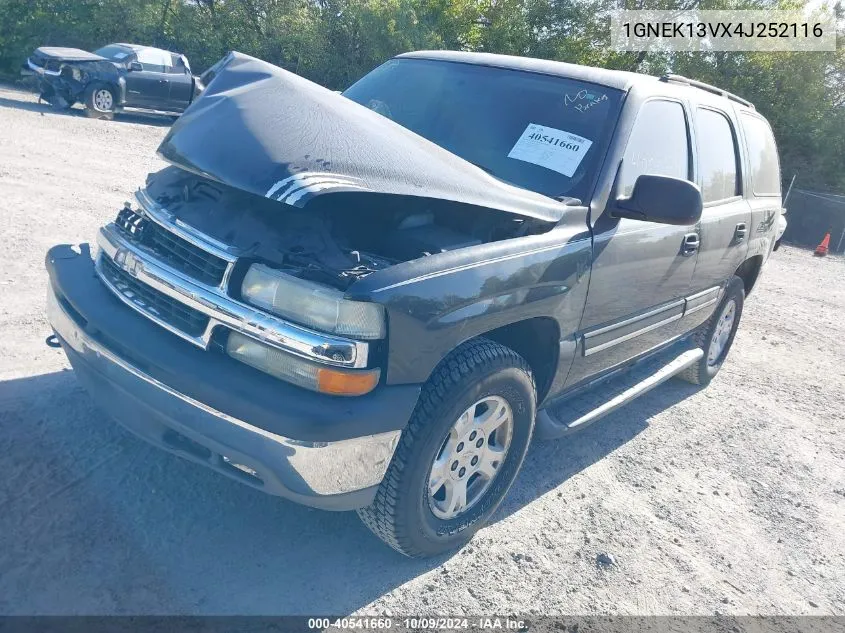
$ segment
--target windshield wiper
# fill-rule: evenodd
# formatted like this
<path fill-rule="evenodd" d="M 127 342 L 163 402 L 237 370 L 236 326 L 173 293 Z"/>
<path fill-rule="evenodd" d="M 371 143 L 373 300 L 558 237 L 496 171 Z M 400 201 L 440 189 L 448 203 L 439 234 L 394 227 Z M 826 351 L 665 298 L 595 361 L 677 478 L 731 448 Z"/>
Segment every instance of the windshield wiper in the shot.
<path fill-rule="evenodd" d="M 582 205 L 581 199 L 564 195 L 550 195 L 540 193 L 543 195 L 559 202 L 561 202 L 566 206 L 578 206 Z M 465 161 L 484 171 L 495 178 L 510 185 L 518 187 L 527 191 L 532 191 L 532 190 L 502 178 L 493 173 L 493 171 L 485 166 L 472 161 Z"/>
<path fill-rule="evenodd" d="M 581 199 L 565 195 L 559 195 L 555 196 L 549 196 L 560 202 L 564 203 L 565 206 L 579 206 L 583 204 Z"/>

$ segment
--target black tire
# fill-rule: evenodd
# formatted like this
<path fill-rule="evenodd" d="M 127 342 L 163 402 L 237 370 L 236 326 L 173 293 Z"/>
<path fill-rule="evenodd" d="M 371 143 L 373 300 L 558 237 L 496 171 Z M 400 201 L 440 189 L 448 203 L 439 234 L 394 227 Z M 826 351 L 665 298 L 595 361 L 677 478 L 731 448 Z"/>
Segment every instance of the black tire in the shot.
<path fill-rule="evenodd" d="M 114 116 L 117 100 L 117 96 L 113 87 L 106 84 L 99 83 L 95 83 L 88 86 L 85 93 L 85 114 L 90 118 L 111 120 Z M 95 102 L 95 95 L 101 91 L 107 91 L 111 96 L 111 106 L 106 109 L 99 107 Z"/>
<path fill-rule="evenodd" d="M 460 346 L 440 363 L 424 386 L 418 403 L 407 428 L 403 432 L 391 463 L 371 505 L 358 511 L 359 517 L 373 533 L 397 551 L 410 557 L 432 556 L 461 547 L 483 526 L 505 497 L 521 466 L 532 436 L 536 409 L 536 389 L 533 377 L 525 360 L 511 349 L 486 339 L 475 339 Z M 487 396 L 497 396 L 507 401 L 513 413 L 510 445 L 489 486 L 470 507 L 449 521 L 438 518 L 431 509 L 428 481 L 432 466 L 452 426 L 461 414 L 474 404 Z"/>
<path fill-rule="evenodd" d="M 704 350 L 704 356 L 695 364 L 678 374 L 678 378 L 697 385 L 706 386 L 716 375 L 722 366 L 732 346 L 741 318 L 745 294 L 743 281 L 738 276 L 733 276 L 726 288 L 721 302 L 708 321 L 700 327 L 693 337 L 694 344 Z M 735 309 L 732 327 L 726 343 L 715 361 L 711 362 L 708 357 L 715 331 L 722 317 L 726 307 L 733 300 Z"/>

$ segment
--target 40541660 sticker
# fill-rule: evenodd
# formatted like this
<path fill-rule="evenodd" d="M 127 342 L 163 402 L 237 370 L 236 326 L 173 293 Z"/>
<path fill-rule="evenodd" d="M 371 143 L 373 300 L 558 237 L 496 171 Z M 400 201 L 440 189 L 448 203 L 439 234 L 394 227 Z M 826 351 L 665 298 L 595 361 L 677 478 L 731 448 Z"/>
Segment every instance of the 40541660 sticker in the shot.
<path fill-rule="evenodd" d="M 541 166 L 557 172 L 569 177 L 573 175 L 592 144 L 592 141 L 573 133 L 530 122 L 522 134 L 508 154 L 508 157 Z"/>

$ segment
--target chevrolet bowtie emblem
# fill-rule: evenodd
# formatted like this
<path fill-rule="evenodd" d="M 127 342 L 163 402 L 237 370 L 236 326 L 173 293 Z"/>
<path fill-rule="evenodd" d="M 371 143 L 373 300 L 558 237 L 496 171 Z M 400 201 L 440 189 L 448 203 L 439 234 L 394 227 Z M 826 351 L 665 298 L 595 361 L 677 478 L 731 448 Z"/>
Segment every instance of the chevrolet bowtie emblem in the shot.
<path fill-rule="evenodd" d="M 128 273 L 133 276 L 137 276 L 138 272 L 142 270 L 143 266 L 142 262 L 131 252 L 126 252 L 123 265 L 124 269 Z"/>

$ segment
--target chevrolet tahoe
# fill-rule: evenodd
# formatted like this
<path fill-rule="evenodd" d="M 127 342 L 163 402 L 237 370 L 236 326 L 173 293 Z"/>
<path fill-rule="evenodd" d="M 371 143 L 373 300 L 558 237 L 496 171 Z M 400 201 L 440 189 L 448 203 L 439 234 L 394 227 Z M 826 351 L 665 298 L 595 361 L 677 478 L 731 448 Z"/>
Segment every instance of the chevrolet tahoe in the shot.
<path fill-rule="evenodd" d="M 521 467 L 532 437 L 559 438 L 581 429 L 674 376 L 705 386 L 717 373 L 731 348 L 744 305 L 774 245 L 781 206 L 778 154 L 770 126 L 751 103 L 718 88 L 676 75 L 657 77 L 535 59 L 431 50 L 399 55 L 339 94 L 247 55 L 232 53 L 219 63 L 205 91 L 170 129 L 158 151 L 170 165 L 148 176 L 146 183 L 99 233 L 96 246 L 55 245 L 47 254 L 49 321 L 80 381 L 104 410 L 140 438 L 265 492 L 318 508 L 357 511 L 366 525 L 390 546 L 411 557 L 437 554 L 464 545 L 497 509 Z"/>

